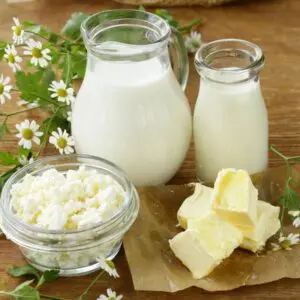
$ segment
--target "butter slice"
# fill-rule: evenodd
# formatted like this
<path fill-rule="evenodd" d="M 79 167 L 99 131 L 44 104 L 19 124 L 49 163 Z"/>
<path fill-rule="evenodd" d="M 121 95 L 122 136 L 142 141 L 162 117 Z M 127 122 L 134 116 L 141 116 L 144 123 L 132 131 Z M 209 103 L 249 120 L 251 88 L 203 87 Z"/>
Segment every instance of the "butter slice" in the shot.
<path fill-rule="evenodd" d="M 214 188 L 214 192 L 212 198 L 212 207 L 215 212 L 225 220 L 240 228 L 241 230 L 251 232 L 254 230 L 256 222 L 256 209 L 258 197 L 257 189 L 253 185 L 251 179 L 248 173 L 243 170 L 225 169 L 220 171 L 216 180 Z"/>
<path fill-rule="evenodd" d="M 258 201 L 257 206 L 257 221 L 255 226 L 255 230 L 251 233 L 244 233 L 244 239 L 240 247 L 247 249 L 253 252 L 256 252 L 262 248 L 265 244 L 268 239 L 275 234 L 276 234 L 280 227 L 280 222 L 279 218 L 280 208 L 263 201 Z"/>
<path fill-rule="evenodd" d="M 195 189 L 193 195 L 187 198 L 183 203 L 179 209 L 177 215 L 178 220 L 181 227 L 185 229 L 187 228 L 187 223 L 189 219 L 201 218 L 211 211 L 211 198 L 213 194 L 213 189 L 200 184 L 201 183 L 195 183 Z"/>
<path fill-rule="evenodd" d="M 240 244 L 243 238 L 241 231 L 229 223 L 224 221 L 214 213 L 212 212 L 201 219 L 192 219 L 188 220 L 188 228 L 187 230 L 176 235 L 173 239 L 169 241 L 171 249 L 179 260 L 191 271 L 194 278 L 199 279 L 206 276 L 218 265 L 234 251 Z"/>

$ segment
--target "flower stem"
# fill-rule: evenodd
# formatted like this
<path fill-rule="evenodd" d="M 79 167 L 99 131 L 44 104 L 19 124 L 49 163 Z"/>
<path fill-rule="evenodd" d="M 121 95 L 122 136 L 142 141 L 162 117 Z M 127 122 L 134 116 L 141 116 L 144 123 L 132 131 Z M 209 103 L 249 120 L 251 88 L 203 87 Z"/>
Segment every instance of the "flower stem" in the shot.
<path fill-rule="evenodd" d="M 78 300 L 82 300 L 85 298 L 83 298 L 88 292 L 91 288 L 101 276 L 105 271 L 104 270 L 100 272 L 94 279 L 86 289 L 78 298 Z"/>
<path fill-rule="evenodd" d="M 44 294 L 39 293 L 41 294 L 40 295 L 42 298 L 56 300 L 68 300 L 65 298 L 52 296 Z"/>
<path fill-rule="evenodd" d="M 0 116 L 4 116 L 8 117 L 20 114 L 34 110 L 40 108 L 39 106 L 37 107 L 29 108 L 24 110 L 16 111 L 18 112 L 8 113 L 1 113 L 0 111 Z"/>

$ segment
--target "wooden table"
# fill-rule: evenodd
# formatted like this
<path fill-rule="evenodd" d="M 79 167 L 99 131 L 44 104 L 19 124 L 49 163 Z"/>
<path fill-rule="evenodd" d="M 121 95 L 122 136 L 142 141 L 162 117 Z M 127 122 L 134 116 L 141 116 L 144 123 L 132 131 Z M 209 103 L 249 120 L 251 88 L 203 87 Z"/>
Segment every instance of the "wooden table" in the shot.
<path fill-rule="evenodd" d="M 293 155 L 300 154 L 300 22 L 299 18 L 300 10 L 300 0 L 261 0 L 259 1 L 246 1 L 212 9 L 196 8 L 175 8 L 171 10 L 176 17 L 183 21 L 189 20 L 200 15 L 206 21 L 201 30 L 203 39 L 207 41 L 220 38 L 234 37 L 253 41 L 264 48 L 267 61 L 261 75 L 262 86 L 269 113 L 270 133 L 270 143 L 276 145 L 279 149 L 287 154 Z M 286 279 L 265 285 L 241 288 L 231 292 L 221 293 L 208 293 L 195 288 L 174 294 L 142 292 L 135 292 L 133 288 L 130 274 L 126 260 L 123 252 L 117 257 L 116 262 L 121 278 L 117 280 L 111 280 L 106 276 L 97 282 L 89 294 L 88 299 L 94 299 L 109 286 L 124 295 L 124 299 L 136 300 L 153 299 L 209 299 L 300 299 L 300 293 L 299 280 Z M 0 40 L 12 38 L 10 29 L 13 16 L 38 22 L 58 30 L 71 13 L 79 11 L 95 12 L 100 10 L 125 7 L 107 0 L 89 1 L 55 1 L 38 1 L 31 3 L 8 5 L 4 0 L 0 0 Z M 75 299 L 85 288 L 95 275 L 78 278 L 62 278 L 44 289 L 45 293 L 61 296 L 70 299 Z M 17 282 L 6 275 L 6 269 L 13 264 L 22 265 L 24 262 L 17 248 L 3 237 L 0 240 L 0 283 L 9 287 L 14 287 Z M 171 183 L 180 183 L 192 181 L 195 177 L 193 153 L 192 146 L 181 169 Z M 191 71 L 187 94 L 193 108 L 198 91 L 199 77 L 193 67 L 191 57 Z M 15 146 L 15 138 L 9 138 L 0 142 L 0 150 L 12 150 Z M 282 162 L 271 154 L 270 159 L 270 166 L 276 166 Z M 16 105 L 12 103 L 5 106 L 8 112 L 16 110 Z M 0 74 L 9 70 L 0 64 Z M 14 119 L 10 123 L 11 127 L 18 120 Z"/>

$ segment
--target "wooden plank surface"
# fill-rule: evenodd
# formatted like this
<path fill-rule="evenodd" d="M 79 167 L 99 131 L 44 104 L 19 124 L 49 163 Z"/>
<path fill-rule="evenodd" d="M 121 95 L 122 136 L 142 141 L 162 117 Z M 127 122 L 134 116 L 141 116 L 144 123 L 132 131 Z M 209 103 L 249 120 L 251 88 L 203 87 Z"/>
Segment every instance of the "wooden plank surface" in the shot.
<path fill-rule="evenodd" d="M 207 41 L 220 38 L 234 37 L 253 41 L 264 48 L 266 57 L 266 64 L 261 75 L 262 86 L 269 113 L 270 143 L 275 145 L 287 154 L 292 155 L 300 154 L 300 33 L 300 0 L 260 0 L 256 1 L 241 1 L 237 3 L 211 9 L 197 8 L 177 8 L 172 10 L 175 16 L 184 22 L 200 15 L 206 21 L 201 30 L 203 39 Z M 98 281 L 89 295 L 88 299 L 94 299 L 109 286 L 124 294 L 124 299 L 138 300 L 193 299 L 218 299 L 222 300 L 233 299 L 300 299 L 300 280 L 286 279 L 276 282 L 260 286 L 246 287 L 230 292 L 222 293 L 208 293 L 195 288 L 175 294 L 140 292 L 134 291 L 126 260 L 123 252 L 116 258 L 116 264 L 120 272 L 121 278 L 117 280 L 110 280 L 107 276 Z M 8 5 L 5 0 L 0 0 L 0 40 L 12 38 L 10 29 L 13 16 L 42 23 L 54 29 L 58 30 L 71 13 L 76 11 L 95 12 L 100 10 L 125 7 L 108 0 L 86 1 L 51 0 Z M 77 278 L 61 278 L 57 283 L 49 285 L 44 291 L 52 294 L 74 300 L 89 283 L 94 275 Z M 17 248 L 3 237 L 0 240 L 0 285 L 14 286 L 16 282 L 7 275 L 5 270 L 13 264 L 22 264 L 23 260 Z M 191 148 L 181 169 L 171 183 L 182 183 L 192 181 L 195 177 L 193 146 Z M 187 93 L 191 106 L 194 107 L 199 85 L 199 77 L 194 69 L 191 56 L 191 71 Z M 11 137 L 0 143 L 0 150 L 14 150 L 15 139 Z M 13 111 L 17 108 L 14 101 L 0 108 L 6 111 Z M 270 166 L 275 166 L 281 164 L 280 160 L 270 155 Z M 0 73 L 10 71 L 4 65 L 0 65 Z M 18 119 L 10 119 L 11 129 Z M 29 113 L 27 117 L 40 117 Z M 49 148 L 46 153 L 54 153 Z"/>

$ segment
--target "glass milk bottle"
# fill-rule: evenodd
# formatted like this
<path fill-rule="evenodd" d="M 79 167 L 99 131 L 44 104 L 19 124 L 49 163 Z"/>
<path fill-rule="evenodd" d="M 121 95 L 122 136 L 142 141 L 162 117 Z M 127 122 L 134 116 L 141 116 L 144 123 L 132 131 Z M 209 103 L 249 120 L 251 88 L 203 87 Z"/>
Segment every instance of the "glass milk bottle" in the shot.
<path fill-rule="evenodd" d="M 82 25 L 82 33 L 88 54 L 86 74 L 74 105 L 72 115 L 72 133 L 75 139 L 76 151 L 80 154 L 90 154 L 109 160 L 123 168 L 135 185 L 157 185 L 164 184 L 173 177 L 183 162 L 191 140 L 191 133 L 192 119 L 189 105 L 183 91 L 186 85 L 188 73 L 188 61 L 183 39 L 179 33 L 170 28 L 164 20 L 153 14 L 136 10 L 113 10 L 99 13 L 88 18 Z M 172 70 L 170 52 L 175 70 Z"/>
<path fill-rule="evenodd" d="M 224 39 L 205 44 L 197 53 L 195 59 L 196 68 L 201 77 L 199 93 L 194 114 L 194 133 L 197 177 L 201 180 L 207 182 L 213 182 L 216 178 L 218 171 L 224 168 L 239 168 L 247 170 L 250 174 L 264 170 L 268 163 L 268 116 L 260 86 L 259 72 L 264 63 L 263 51 L 256 45 L 243 40 L 231 39 Z"/>

